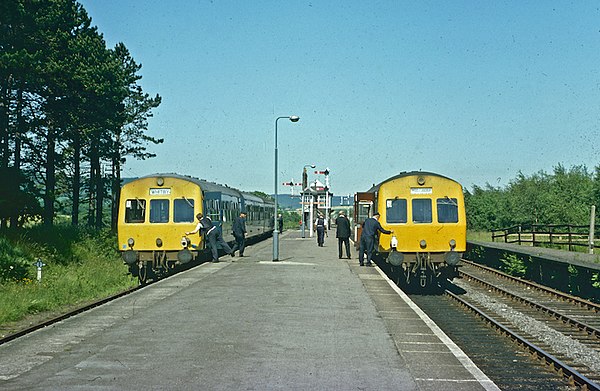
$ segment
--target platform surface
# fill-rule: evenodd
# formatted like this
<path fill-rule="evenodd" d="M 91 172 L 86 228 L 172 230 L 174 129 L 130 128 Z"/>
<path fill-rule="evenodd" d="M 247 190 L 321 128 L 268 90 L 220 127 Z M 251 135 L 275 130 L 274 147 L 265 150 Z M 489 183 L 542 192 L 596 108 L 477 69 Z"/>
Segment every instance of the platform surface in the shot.
<path fill-rule="evenodd" d="M 357 260 L 338 259 L 335 235 L 332 230 L 323 247 L 317 247 L 315 239 L 301 238 L 299 232 L 286 231 L 280 236 L 280 262 L 272 262 L 272 239 L 247 247 L 244 258 L 224 256 L 221 262 L 204 264 L 149 286 L 111 303 L 0 346 L 0 390 L 338 390 L 497 390 L 496 386 L 404 295 L 375 268 L 359 267 Z"/>

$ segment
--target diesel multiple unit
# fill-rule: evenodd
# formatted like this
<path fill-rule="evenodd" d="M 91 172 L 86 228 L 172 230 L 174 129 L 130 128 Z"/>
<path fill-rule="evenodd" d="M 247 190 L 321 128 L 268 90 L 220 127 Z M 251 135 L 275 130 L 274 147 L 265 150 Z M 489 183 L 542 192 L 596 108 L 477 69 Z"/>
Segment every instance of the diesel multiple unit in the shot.
<path fill-rule="evenodd" d="M 380 213 L 380 222 L 384 229 L 393 231 L 393 235 L 381 235 L 378 248 L 379 258 L 387 263 L 399 285 L 416 285 L 422 287 L 432 284 L 438 284 L 457 276 L 457 266 L 462 254 L 466 249 L 466 214 L 462 186 L 454 180 L 435 173 L 417 171 L 401 173 L 384 181 L 365 192 L 355 193 L 355 242 L 359 242 L 362 223 L 376 212 Z"/>
<path fill-rule="evenodd" d="M 166 275 L 176 267 L 196 259 L 206 246 L 201 236 L 186 237 L 185 232 L 193 230 L 197 223 L 196 214 L 201 213 L 210 217 L 217 229 L 221 230 L 225 241 L 233 241 L 232 228 L 233 219 L 242 211 L 246 212 L 247 239 L 251 240 L 268 236 L 273 232 L 274 206 L 272 201 L 222 185 L 186 176 L 174 174 L 155 174 L 136 179 L 123 185 L 121 190 L 118 225 L 118 240 L 120 252 L 132 275 L 137 276 L 142 284 Z"/>

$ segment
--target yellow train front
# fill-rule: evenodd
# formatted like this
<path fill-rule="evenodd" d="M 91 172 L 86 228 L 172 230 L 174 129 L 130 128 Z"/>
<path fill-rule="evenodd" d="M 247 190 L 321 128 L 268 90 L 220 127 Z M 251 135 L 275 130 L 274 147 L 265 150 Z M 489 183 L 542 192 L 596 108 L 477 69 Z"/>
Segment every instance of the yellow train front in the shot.
<path fill-rule="evenodd" d="M 132 275 L 137 276 L 142 284 L 162 277 L 168 274 L 178 266 L 197 260 L 204 249 L 205 243 L 201 236 L 186 237 L 185 232 L 194 230 L 197 223 L 195 216 L 200 212 L 209 217 L 222 233 L 225 241 L 230 242 L 234 240 L 232 233 L 232 223 L 242 210 L 246 212 L 247 242 L 269 236 L 273 232 L 274 207 L 273 203 L 248 193 L 244 193 L 229 187 L 186 176 L 174 174 L 156 174 L 132 180 L 121 187 L 118 224 L 118 236 L 119 250 Z"/>
<path fill-rule="evenodd" d="M 355 194 L 355 240 L 359 239 L 361 224 L 376 212 L 380 213 L 380 222 L 383 228 L 393 231 L 392 235 L 380 234 L 378 250 L 379 254 L 378 259 L 385 261 L 398 285 L 411 286 L 437 286 L 457 276 L 457 266 L 466 247 L 466 217 L 462 185 L 455 181 L 435 173 L 416 171 L 401 173 L 384 181 L 365 192 Z"/>

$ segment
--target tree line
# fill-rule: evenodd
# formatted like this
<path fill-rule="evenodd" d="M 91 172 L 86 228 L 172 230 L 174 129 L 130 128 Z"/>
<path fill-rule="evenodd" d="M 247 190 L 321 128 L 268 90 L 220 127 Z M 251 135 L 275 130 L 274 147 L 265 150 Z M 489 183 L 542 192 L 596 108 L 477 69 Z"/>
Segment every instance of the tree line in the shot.
<path fill-rule="evenodd" d="M 600 165 L 592 173 L 584 166 L 575 166 L 568 169 L 559 164 L 553 168 L 552 174 L 540 171 L 530 176 L 520 173 L 504 187 L 493 187 L 488 183 L 485 187 L 474 186 L 472 191 L 465 190 L 465 198 L 468 228 L 474 230 L 488 230 L 499 229 L 526 223 L 535 224 L 561 224 L 584 225 L 589 224 L 591 205 L 600 206 Z"/>
<path fill-rule="evenodd" d="M 80 224 L 80 214 L 84 224 L 100 227 L 104 224 L 105 205 L 109 205 L 112 224 L 116 222 L 121 167 L 127 158 L 144 159 L 156 156 L 147 150 L 148 145 L 164 142 L 146 134 L 152 111 L 161 104 L 161 97 L 145 93 L 139 83 L 141 65 L 135 61 L 123 42 L 110 49 L 82 5 L 73 0 L 1 0 L 0 5 L 0 226 L 16 228 L 33 218 L 41 218 L 44 225 L 53 225 L 58 212 L 69 213 L 72 225 Z"/>

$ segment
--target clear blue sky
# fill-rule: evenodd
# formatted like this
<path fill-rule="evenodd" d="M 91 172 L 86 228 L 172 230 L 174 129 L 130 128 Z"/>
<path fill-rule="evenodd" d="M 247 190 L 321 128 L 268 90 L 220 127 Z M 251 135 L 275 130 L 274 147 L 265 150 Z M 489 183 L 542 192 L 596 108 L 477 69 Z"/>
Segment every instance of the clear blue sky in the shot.
<path fill-rule="evenodd" d="M 418 170 L 433 171 L 457 180 L 470 190 L 475 185 L 505 186 L 521 170 L 526 176 L 541 170 L 549 172 L 559 163 L 568 167 L 585 164 L 590 170 L 600 163 L 600 3 L 596 1 L 350 1 L 264 1 L 182 0 L 174 2 L 159 0 L 80 0 L 111 47 L 123 41 L 142 68 L 141 86 L 151 95 L 159 93 L 164 99 L 151 121 L 149 135 L 166 139 L 164 143 L 150 148 L 158 158 L 126 162 L 123 176 L 139 176 L 157 172 L 178 172 L 252 191 L 274 192 L 274 121 L 277 116 L 300 115 L 300 122 L 278 121 L 279 181 L 300 180 L 303 165 L 315 163 L 318 169 L 330 168 L 332 191 L 341 195 L 367 190 L 370 186 L 402 171 Z M 279 186 L 279 193 L 289 193 L 289 187 Z"/>

